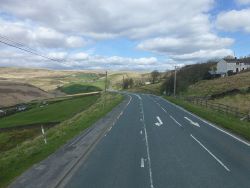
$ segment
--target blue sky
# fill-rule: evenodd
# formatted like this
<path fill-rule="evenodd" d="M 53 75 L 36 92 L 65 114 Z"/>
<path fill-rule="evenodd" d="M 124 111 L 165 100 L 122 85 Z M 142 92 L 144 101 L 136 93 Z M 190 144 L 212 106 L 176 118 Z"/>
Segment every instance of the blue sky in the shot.
<path fill-rule="evenodd" d="M 102 70 L 107 68 L 115 70 L 135 70 L 150 71 L 156 69 L 163 71 L 172 68 L 176 65 L 182 65 L 199 62 L 204 62 L 210 59 L 218 59 L 235 53 L 237 57 L 249 55 L 250 31 L 250 0 L 188 0 L 163 0 L 108 0 L 104 1 L 100 0 L 70 0 L 45 0 L 41 1 L 25 0 L 21 1 L 15 0 L 2 0 L 0 6 L 0 36 L 9 38 L 52 58 L 63 59 L 63 62 L 54 62 L 34 56 L 16 49 L 0 44 L 0 66 L 12 66 L 39 67 L 55 69 L 98 69 Z"/>

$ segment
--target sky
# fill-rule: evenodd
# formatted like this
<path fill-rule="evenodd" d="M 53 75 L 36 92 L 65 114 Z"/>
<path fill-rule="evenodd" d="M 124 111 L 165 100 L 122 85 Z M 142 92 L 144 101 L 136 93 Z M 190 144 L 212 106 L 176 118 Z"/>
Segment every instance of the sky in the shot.
<path fill-rule="evenodd" d="M 53 61 L 29 54 L 18 49 L 0 43 L 0 67 L 12 66 L 57 69 L 67 69 L 112 70 L 149 71 L 156 70 L 163 71 L 171 69 L 175 66 L 181 66 L 194 63 L 201 63 L 211 59 L 217 59 L 234 54 L 238 57 L 250 55 L 250 0 L 124 0 L 30 0 L 1 0 L 0 7 L 0 40 L 7 38 L 20 43 L 50 58 L 60 59 L 62 61 Z"/>

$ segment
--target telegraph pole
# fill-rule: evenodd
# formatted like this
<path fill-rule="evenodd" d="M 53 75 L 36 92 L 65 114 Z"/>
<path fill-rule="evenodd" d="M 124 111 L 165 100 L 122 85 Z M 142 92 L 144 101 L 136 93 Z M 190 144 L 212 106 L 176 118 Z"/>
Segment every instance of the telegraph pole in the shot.
<path fill-rule="evenodd" d="M 174 97 L 176 97 L 176 78 L 177 66 L 175 66 L 174 79 Z"/>
<path fill-rule="evenodd" d="M 104 93 L 104 97 L 103 110 L 104 110 L 106 103 L 106 99 L 107 85 L 107 70 L 105 73 L 105 86 Z"/>
<path fill-rule="evenodd" d="M 105 77 L 105 94 L 107 90 L 107 72 L 106 70 Z"/>

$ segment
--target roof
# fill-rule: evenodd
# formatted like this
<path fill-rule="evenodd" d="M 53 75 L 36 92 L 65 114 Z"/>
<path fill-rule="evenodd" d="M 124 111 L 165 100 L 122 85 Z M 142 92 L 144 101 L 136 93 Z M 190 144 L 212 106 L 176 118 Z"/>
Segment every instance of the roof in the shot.
<path fill-rule="evenodd" d="M 250 57 L 245 57 L 247 58 L 243 58 L 239 60 L 240 63 L 244 63 L 250 65 Z"/>
<path fill-rule="evenodd" d="M 237 58 L 233 59 L 229 58 L 231 59 L 227 58 L 222 59 L 228 63 L 235 63 L 239 61 Z"/>

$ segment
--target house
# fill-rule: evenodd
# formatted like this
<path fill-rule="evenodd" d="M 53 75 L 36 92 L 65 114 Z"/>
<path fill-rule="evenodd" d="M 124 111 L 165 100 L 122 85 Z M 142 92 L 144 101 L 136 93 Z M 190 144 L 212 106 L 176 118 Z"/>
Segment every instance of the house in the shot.
<path fill-rule="evenodd" d="M 250 60 L 249 56 L 248 58 L 237 59 L 237 57 L 228 56 L 218 62 L 217 65 L 217 74 L 224 75 L 228 73 L 229 71 L 233 73 L 237 73 L 239 72 L 250 68 Z"/>
<path fill-rule="evenodd" d="M 5 111 L 0 109 L 0 116 L 5 115 L 7 113 Z"/>
<path fill-rule="evenodd" d="M 16 110 L 19 111 L 23 111 L 27 109 L 27 106 L 23 105 L 20 105 L 16 107 Z"/>

